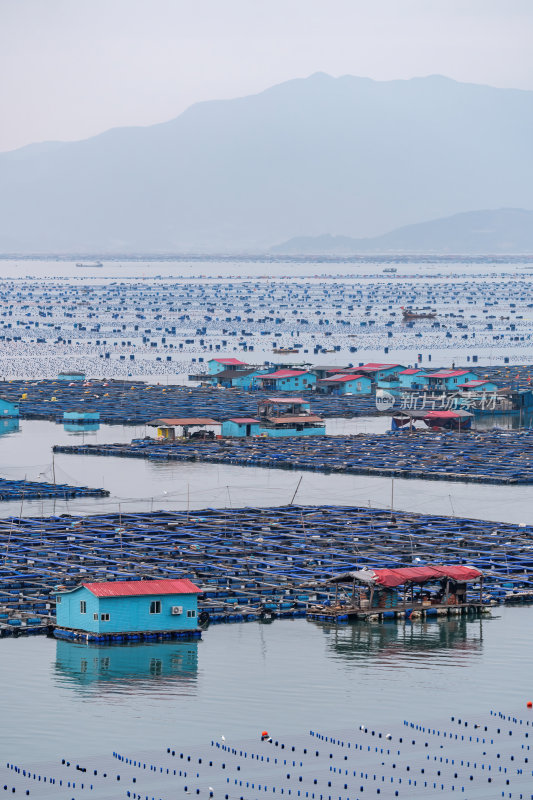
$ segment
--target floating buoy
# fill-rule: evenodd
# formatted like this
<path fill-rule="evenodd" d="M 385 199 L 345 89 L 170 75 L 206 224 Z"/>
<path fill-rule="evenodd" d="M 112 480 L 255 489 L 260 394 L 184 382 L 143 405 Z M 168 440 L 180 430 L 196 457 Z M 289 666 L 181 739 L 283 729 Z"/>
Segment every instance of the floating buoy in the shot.
<path fill-rule="evenodd" d="M 533 703 L 532 701 L 528 701 L 527 703 L 527 707 L 529 708 L 533 708 Z"/>

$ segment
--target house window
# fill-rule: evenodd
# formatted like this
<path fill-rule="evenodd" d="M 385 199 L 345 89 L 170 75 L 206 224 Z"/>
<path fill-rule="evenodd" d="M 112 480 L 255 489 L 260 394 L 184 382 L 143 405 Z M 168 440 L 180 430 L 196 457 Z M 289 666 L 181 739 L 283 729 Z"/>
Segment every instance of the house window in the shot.
<path fill-rule="evenodd" d="M 109 621 L 110 619 L 110 614 L 108 613 L 101 613 L 100 617 L 101 621 Z"/>
<path fill-rule="evenodd" d="M 94 613 L 93 615 L 93 619 L 94 621 L 98 621 L 98 613 Z"/>
<path fill-rule="evenodd" d="M 80 602 L 80 612 L 81 614 L 85 614 L 87 609 L 86 608 L 86 602 L 87 601 L 83 600 L 81 601 Z"/>
<path fill-rule="evenodd" d="M 161 612 L 161 603 L 160 599 L 155 601 L 151 601 L 150 604 L 150 614 L 160 614 Z"/>
<path fill-rule="evenodd" d="M 188 610 L 187 613 L 187 617 L 190 618 L 195 618 L 196 616 L 196 610 Z"/>
<path fill-rule="evenodd" d="M 61 603 L 61 597 L 58 596 L 56 599 L 57 604 Z"/>

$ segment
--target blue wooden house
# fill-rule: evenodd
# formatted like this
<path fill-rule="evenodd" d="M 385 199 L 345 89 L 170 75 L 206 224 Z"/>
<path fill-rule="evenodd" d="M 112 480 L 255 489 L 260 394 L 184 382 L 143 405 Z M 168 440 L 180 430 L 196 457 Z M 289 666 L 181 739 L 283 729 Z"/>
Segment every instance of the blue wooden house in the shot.
<path fill-rule="evenodd" d="M 213 376 L 217 373 L 225 371 L 235 371 L 244 370 L 250 366 L 250 365 L 235 358 L 213 358 L 208 361 L 208 373 Z"/>
<path fill-rule="evenodd" d="M 421 368 L 408 368 L 398 373 L 399 387 L 402 390 L 406 389 L 421 390 L 427 385 L 427 371 Z"/>
<path fill-rule="evenodd" d="M 370 362 L 372 363 L 360 364 L 358 368 L 354 368 L 350 371 L 365 374 L 375 383 L 386 378 L 396 377 L 399 373 L 401 371 L 405 369 L 405 365 L 397 364 L 380 363 Z"/>
<path fill-rule="evenodd" d="M 427 383 L 430 390 L 447 391 L 457 390 L 460 384 L 478 380 L 478 375 L 465 369 L 453 369 L 449 370 L 443 369 L 436 372 L 427 374 Z"/>
<path fill-rule="evenodd" d="M 317 382 L 317 378 L 315 374 L 306 370 L 284 369 L 280 369 L 258 377 L 257 380 L 265 390 L 284 391 L 299 391 L 309 389 Z"/>
<path fill-rule="evenodd" d="M 462 383 L 457 386 L 463 391 L 484 392 L 492 393 L 496 392 L 498 388 L 497 384 L 494 383 L 489 380 L 478 379 L 480 380 L 473 380 Z"/>
<path fill-rule="evenodd" d="M 0 417 L 9 418 L 19 418 L 19 409 L 18 405 L 4 399 L 0 398 Z"/>
<path fill-rule="evenodd" d="M 317 387 L 320 391 L 330 394 L 343 395 L 366 395 L 371 393 L 371 379 L 367 376 L 359 374 L 334 374 L 318 380 Z"/>
<path fill-rule="evenodd" d="M 98 641 L 109 639 L 128 638 L 164 634 L 168 635 L 195 634 L 198 628 L 198 612 L 197 599 L 200 589 L 187 579 L 157 579 L 155 580 L 123 581 L 87 583 L 70 590 L 58 592 L 56 598 L 56 624 L 55 635 L 59 638 L 79 638 Z"/>
<path fill-rule="evenodd" d="M 253 418 L 232 418 L 223 422 L 221 432 L 223 437 L 241 437 L 260 436 L 260 420 Z"/>

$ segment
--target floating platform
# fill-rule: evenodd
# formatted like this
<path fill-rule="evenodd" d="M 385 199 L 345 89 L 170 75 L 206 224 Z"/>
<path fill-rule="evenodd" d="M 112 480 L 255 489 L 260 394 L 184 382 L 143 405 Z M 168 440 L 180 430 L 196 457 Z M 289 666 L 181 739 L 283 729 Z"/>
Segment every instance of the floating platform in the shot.
<path fill-rule="evenodd" d="M 234 438 L 213 441 L 173 442 L 160 443 L 152 439 L 133 440 L 130 444 L 55 446 L 54 452 L 76 454 L 141 458 L 157 461 L 196 461 L 220 464 L 278 469 L 391 477 L 428 480 L 440 480 L 489 484 L 533 485 L 533 430 L 520 431 L 457 432 L 449 433 L 419 432 L 412 434 L 406 431 L 391 432 L 386 435 L 361 434 L 352 436 L 312 436 L 276 439 L 262 438 Z"/>
<path fill-rule="evenodd" d="M 132 580 L 144 578 L 188 578 L 200 587 L 198 624 L 298 618 L 304 616 L 308 608 L 335 604 L 335 589 L 324 582 L 336 574 L 366 567 L 374 569 L 441 563 L 470 565 L 484 573 L 483 602 L 504 603 L 509 596 L 527 598 L 533 591 L 533 527 L 462 518 L 364 508 L 324 505 L 257 508 L 207 509 L 193 513 L 164 511 L 143 513 L 17 518 L 0 520 L 0 539 L 6 543 L 0 575 L 0 635 L 12 635 L 14 630 L 55 625 L 55 591 L 95 580 Z M 337 601 L 344 607 L 352 602 L 340 590 Z M 467 594 L 468 604 L 479 601 L 478 590 Z"/>
<path fill-rule="evenodd" d="M 53 633 L 56 638 L 60 639 L 94 643 L 101 643 L 145 641 L 164 640 L 176 639 L 183 640 L 193 640 L 201 638 L 201 629 L 177 631 L 170 630 L 164 631 L 123 632 L 107 633 L 96 633 L 75 629 L 71 629 L 59 627 L 54 627 Z"/>
<path fill-rule="evenodd" d="M 383 609 L 379 608 L 373 608 L 368 610 L 344 608 L 331 609 L 309 606 L 306 617 L 313 620 L 337 623 L 362 621 L 373 622 L 401 621 L 406 620 L 423 619 L 454 616 L 466 614 L 491 614 L 487 603 L 477 603 L 472 601 L 465 604 L 430 605 L 426 606 L 419 604 L 398 608 Z"/>
<path fill-rule="evenodd" d="M 65 484 L 53 484 L 42 482 L 37 482 L 22 480 L 11 480 L 0 478 L 0 501 L 8 501 L 22 499 L 28 500 L 48 498 L 69 500 L 80 497 L 109 497 L 110 491 L 100 488 L 78 487 Z"/>

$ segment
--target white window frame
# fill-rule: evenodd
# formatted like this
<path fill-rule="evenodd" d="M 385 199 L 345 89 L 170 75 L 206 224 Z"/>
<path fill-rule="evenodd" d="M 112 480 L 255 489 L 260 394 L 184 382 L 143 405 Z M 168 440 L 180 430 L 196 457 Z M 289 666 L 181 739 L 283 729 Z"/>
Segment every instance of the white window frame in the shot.
<path fill-rule="evenodd" d="M 161 600 L 153 600 L 151 601 L 150 602 L 150 608 L 149 613 L 152 615 L 161 614 Z M 153 609 L 152 611 L 152 607 L 154 607 Z"/>
<path fill-rule="evenodd" d="M 187 610 L 187 617 L 190 618 L 195 618 L 196 616 L 196 610 L 192 609 L 188 609 L 190 610 Z"/>
<path fill-rule="evenodd" d="M 102 612 L 100 615 L 100 621 L 108 621 L 110 620 L 110 616 L 109 612 Z"/>

